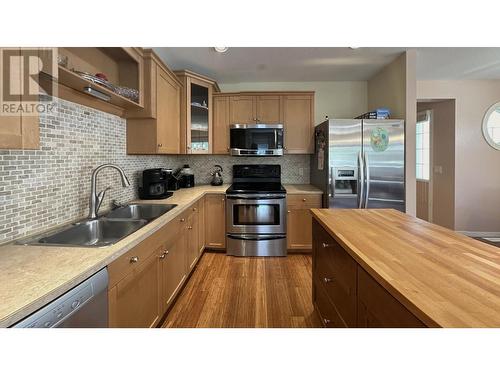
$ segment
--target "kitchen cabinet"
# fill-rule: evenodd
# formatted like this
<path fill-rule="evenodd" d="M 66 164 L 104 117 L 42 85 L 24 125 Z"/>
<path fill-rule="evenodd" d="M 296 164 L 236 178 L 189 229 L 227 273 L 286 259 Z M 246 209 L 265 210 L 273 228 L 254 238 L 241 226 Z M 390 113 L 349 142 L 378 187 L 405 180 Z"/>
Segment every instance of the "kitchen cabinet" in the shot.
<path fill-rule="evenodd" d="M 408 310 L 369 275 L 362 267 L 358 266 L 357 276 L 358 286 L 358 299 L 357 326 L 365 328 L 421 328 L 426 326 Z"/>
<path fill-rule="evenodd" d="M 225 202 L 225 194 L 209 194 L 205 196 L 205 226 L 206 230 L 205 235 L 205 244 L 207 248 L 220 249 L 225 249 L 226 245 Z"/>
<path fill-rule="evenodd" d="M 143 52 L 141 48 L 125 47 L 58 47 L 58 54 L 67 57 L 67 66 L 58 66 L 58 79 L 59 87 L 57 95 L 63 99 L 123 117 L 127 117 L 128 111 L 134 111 L 144 109 L 144 79 Z M 86 80 L 76 72 L 86 72 L 91 74 L 102 73 L 107 77 L 108 81 L 116 87 L 124 87 L 138 90 L 139 95 L 136 101 L 118 94 L 114 89 Z M 90 87 L 99 97 L 85 91 Z"/>
<path fill-rule="evenodd" d="M 196 264 L 200 254 L 199 244 L 199 218 L 198 203 L 195 203 L 190 209 L 189 215 L 187 221 L 187 249 L 186 247 L 187 265 L 188 271 L 192 270 Z"/>
<path fill-rule="evenodd" d="M 314 94 L 306 95 L 287 95 L 283 96 L 283 120 L 285 128 L 285 152 L 289 154 L 312 154 L 314 141 L 313 139 L 314 127 Z"/>
<path fill-rule="evenodd" d="M 144 109 L 127 113 L 127 154 L 179 154 L 181 150 L 181 145 L 180 141 L 181 135 L 180 115 L 181 91 L 182 84 L 175 75 L 155 54 L 152 50 L 144 50 L 144 71 L 146 96 Z"/>
<path fill-rule="evenodd" d="M 426 327 L 419 319 L 408 310 L 381 285 L 366 272 L 363 268 L 323 227 L 317 220 L 313 218 L 313 297 L 314 305 L 325 327 L 373 327 L 388 328 L 397 327 L 401 328 Z"/>
<path fill-rule="evenodd" d="M 318 194 L 289 194 L 287 197 L 287 247 L 289 252 L 300 251 L 311 251 L 312 247 L 312 217 L 310 212 L 310 208 L 321 208 L 322 195 Z"/>
<path fill-rule="evenodd" d="M 186 220 L 187 215 L 183 213 L 169 223 L 165 229 L 168 238 L 165 244 L 161 247 L 158 255 L 160 260 L 161 270 L 160 280 L 161 286 L 161 301 L 162 311 L 165 312 L 171 304 L 187 278 L 187 258 L 186 253 L 188 238 Z"/>
<path fill-rule="evenodd" d="M 233 124 L 254 124 L 258 123 L 269 124 L 279 124 L 283 122 L 282 109 L 282 97 L 279 95 L 235 95 L 230 97 L 230 122 Z"/>
<path fill-rule="evenodd" d="M 181 145 L 180 154 L 211 154 L 213 146 L 212 144 L 213 98 L 213 93 L 220 91 L 216 82 L 207 77 L 187 70 L 174 72 L 182 83 L 181 94 L 181 127 L 180 139 Z"/>
<path fill-rule="evenodd" d="M 141 328 L 154 327 L 158 322 L 162 314 L 160 303 L 160 263 L 156 253 L 152 253 L 144 260 L 134 255 L 128 257 L 131 264 L 138 264 L 129 273 L 108 291 L 109 305 L 109 326 L 115 328 Z"/>
<path fill-rule="evenodd" d="M 205 247 L 205 234 L 206 230 L 205 225 L 205 197 L 203 197 L 197 202 L 198 218 L 198 251 L 200 255 L 200 257 Z"/>
<path fill-rule="evenodd" d="M 229 108 L 230 102 L 230 96 L 220 96 L 218 95 L 213 97 L 213 143 L 212 154 L 229 154 L 229 147 L 230 149 L 229 138 L 230 112 Z"/>
<path fill-rule="evenodd" d="M 0 149 L 39 149 L 39 119 L 38 115 L 31 115 L 20 112 L 10 116 L 0 116 Z M 10 73 L 12 86 L 17 83 L 17 89 L 21 87 L 23 73 L 20 64 L 12 64 L 9 66 L 4 66 L 3 59 L 0 59 L 0 69 L 5 75 Z M 22 49 L 5 49 L 0 49 L 0 51 L 11 50 L 14 57 L 18 57 L 18 62 L 23 54 Z M 13 99 L 21 103 L 25 100 L 22 94 L 17 96 L 13 95 Z M 19 103 L 13 102 L 17 106 Z M 7 101 L 5 104 L 9 104 Z"/>
<path fill-rule="evenodd" d="M 269 124 L 283 124 L 285 130 L 284 143 L 285 153 L 292 154 L 308 154 L 313 152 L 314 106 L 314 92 L 242 92 L 238 93 L 222 93 L 214 96 L 213 126 L 213 154 L 229 154 L 229 128 L 231 124 L 254 124 L 258 123 Z"/>

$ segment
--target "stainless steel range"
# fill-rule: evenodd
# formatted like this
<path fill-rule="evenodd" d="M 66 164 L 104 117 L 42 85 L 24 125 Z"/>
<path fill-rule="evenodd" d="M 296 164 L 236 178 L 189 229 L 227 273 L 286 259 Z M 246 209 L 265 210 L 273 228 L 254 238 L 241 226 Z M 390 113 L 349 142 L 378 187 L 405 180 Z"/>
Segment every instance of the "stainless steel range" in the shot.
<path fill-rule="evenodd" d="M 235 256 L 286 256 L 286 191 L 281 183 L 281 165 L 262 164 L 264 165 L 233 165 L 233 183 L 226 191 L 226 210 L 227 254 Z"/>

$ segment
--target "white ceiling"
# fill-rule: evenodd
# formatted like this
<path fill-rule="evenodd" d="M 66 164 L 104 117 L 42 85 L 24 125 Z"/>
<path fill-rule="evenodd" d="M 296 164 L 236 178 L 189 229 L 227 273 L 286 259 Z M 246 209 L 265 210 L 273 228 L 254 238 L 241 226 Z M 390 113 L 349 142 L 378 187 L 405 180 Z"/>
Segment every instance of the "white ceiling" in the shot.
<path fill-rule="evenodd" d="M 289 48 L 253 47 L 232 47 L 225 53 L 216 53 L 212 47 L 183 47 L 168 48 L 153 48 L 158 54 L 173 70 L 188 69 L 208 76 L 221 83 L 258 82 L 321 81 L 362 81 L 367 80 L 402 53 L 407 48 L 360 48 L 356 49 L 336 47 L 328 48 L 304 47 Z M 417 79 L 500 79 L 500 48 L 417 48 Z"/>

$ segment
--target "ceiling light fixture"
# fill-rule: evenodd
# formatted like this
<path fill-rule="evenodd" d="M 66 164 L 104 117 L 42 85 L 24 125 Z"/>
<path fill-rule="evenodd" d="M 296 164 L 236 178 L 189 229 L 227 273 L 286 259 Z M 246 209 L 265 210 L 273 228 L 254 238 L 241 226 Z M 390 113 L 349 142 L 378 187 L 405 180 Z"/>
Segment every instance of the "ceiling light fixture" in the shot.
<path fill-rule="evenodd" d="M 225 53 L 228 49 L 228 47 L 214 47 L 214 50 L 219 53 Z"/>
<path fill-rule="evenodd" d="M 349 48 L 354 50 L 355 49 L 361 48 L 359 47 L 349 47 Z"/>

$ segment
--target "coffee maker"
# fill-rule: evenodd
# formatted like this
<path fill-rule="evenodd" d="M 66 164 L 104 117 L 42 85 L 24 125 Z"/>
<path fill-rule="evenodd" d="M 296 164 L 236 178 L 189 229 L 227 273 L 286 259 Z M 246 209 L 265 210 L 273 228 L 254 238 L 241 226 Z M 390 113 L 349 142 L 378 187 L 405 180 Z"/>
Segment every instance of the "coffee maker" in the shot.
<path fill-rule="evenodd" d="M 143 171 L 142 176 L 142 183 L 139 189 L 139 197 L 146 200 L 157 199 L 164 199 L 170 197 L 173 193 L 168 191 L 168 185 L 169 181 L 172 177 L 172 170 L 168 169 L 157 168 L 153 169 L 147 169 Z"/>

